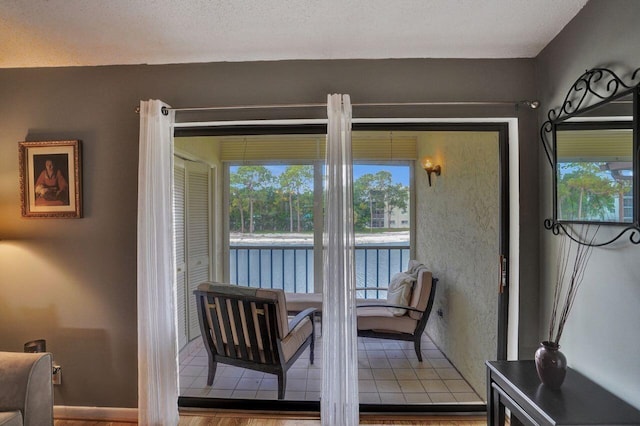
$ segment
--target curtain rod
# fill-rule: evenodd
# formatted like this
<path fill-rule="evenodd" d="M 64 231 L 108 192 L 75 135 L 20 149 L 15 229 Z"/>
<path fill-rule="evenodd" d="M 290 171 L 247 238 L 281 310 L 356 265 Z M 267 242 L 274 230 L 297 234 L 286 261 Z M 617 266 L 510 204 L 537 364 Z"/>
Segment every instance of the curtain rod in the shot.
<path fill-rule="evenodd" d="M 389 102 L 367 103 L 352 103 L 352 107 L 382 107 L 405 106 L 492 106 L 526 105 L 532 109 L 536 109 L 540 106 L 540 102 L 536 100 L 524 100 L 520 101 L 467 101 L 435 102 Z M 221 106 L 213 107 L 197 107 L 175 108 L 162 107 L 162 114 L 167 115 L 169 111 L 183 112 L 206 111 L 224 111 L 237 110 L 260 109 L 276 109 L 299 108 L 326 108 L 327 103 L 306 103 L 302 104 L 276 104 L 254 105 Z M 136 113 L 139 113 L 139 107 L 136 107 Z"/>

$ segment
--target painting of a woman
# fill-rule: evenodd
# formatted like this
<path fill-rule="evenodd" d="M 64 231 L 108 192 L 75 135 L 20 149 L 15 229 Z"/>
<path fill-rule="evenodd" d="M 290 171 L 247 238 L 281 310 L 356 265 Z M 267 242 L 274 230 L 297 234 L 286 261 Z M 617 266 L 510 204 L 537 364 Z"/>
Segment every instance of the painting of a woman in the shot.
<path fill-rule="evenodd" d="M 53 158 L 46 158 L 44 167 L 37 178 L 35 184 L 35 204 L 51 206 L 58 205 L 69 205 L 68 188 L 68 184 L 66 179 L 61 170 L 56 165 Z"/>

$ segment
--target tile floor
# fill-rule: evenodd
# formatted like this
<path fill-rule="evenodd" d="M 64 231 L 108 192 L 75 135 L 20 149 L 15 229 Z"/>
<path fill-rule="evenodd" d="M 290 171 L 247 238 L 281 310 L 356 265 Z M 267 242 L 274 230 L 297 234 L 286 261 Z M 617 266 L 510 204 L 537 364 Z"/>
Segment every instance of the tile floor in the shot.
<path fill-rule="evenodd" d="M 359 338 L 359 397 L 361 403 L 399 404 L 482 403 L 480 398 L 425 333 L 422 344 L 423 362 L 418 362 L 411 342 L 402 342 L 377 339 Z M 277 380 L 275 375 L 219 364 L 213 386 L 206 386 L 207 370 L 207 357 L 202 341 L 199 337 L 186 346 L 180 353 L 180 395 L 217 398 L 277 399 Z M 322 365 L 322 337 L 317 334 L 314 365 L 309 364 L 308 348 L 288 371 L 285 398 L 289 400 L 320 400 Z"/>

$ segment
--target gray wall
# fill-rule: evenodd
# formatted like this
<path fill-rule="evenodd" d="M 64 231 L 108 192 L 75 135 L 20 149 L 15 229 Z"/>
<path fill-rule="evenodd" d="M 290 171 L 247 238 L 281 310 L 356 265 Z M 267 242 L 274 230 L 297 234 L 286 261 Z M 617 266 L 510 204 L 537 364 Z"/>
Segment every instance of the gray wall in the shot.
<path fill-rule="evenodd" d="M 535 97 L 533 59 L 508 60 L 409 60 L 297 61 L 146 66 L 130 66 L 0 70 L 0 238 L 0 350 L 19 351 L 25 341 L 44 337 L 57 362 L 63 366 L 63 386 L 55 390 L 55 403 L 63 405 L 135 407 L 137 403 L 136 366 L 136 236 L 138 133 L 138 116 L 133 112 L 140 99 L 158 98 L 176 107 L 185 106 L 325 102 L 328 92 L 350 93 L 354 102 L 438 101 L 513 101 Z M 22 219 L 18 189 L 17 144 L 18 140 L 82 139 L 84 146 L 84 219 Z M 521 198 L 521 235 L 537 235 L 537 168 L 538 146 L 534 114 L 520 110 Z M 354 116 L 482 117 L 514 116 L 514 108 L 482 107 L 387 109 L 355 108 Z M 537 237 L 529 239 L 521 252 L 523 304 L 537 293 Z M 520 322 L 536 342 L 538 321 L 536 307 Z M 286 111 L 287 116 L 309 114 L 305 112 Z M 319 118 L 327 114 L 321 109 L 312 113 Z M 271 111 L 262 117 L 274 118 L 278 112 Z"/>
<path fill-rule="evenodd" d="M 570 366 L 584 373 L 640 409 L 640 340 L 638 336 L 640 323 L 640 247 L 630 245 L 627 234 L 625 241 L 612 247 L 595 249 L 587 269 L 586 275 L 560 343 Z M 536 62 L 540 98 L 543 106 L 539 122 L 545 120 L 547 109 L 559 107 L 571 85 L 585 70 L 598 66 L 609 67 L 628 82 L 630 71 L 640 66 L 640 32 L 637 27 L 640 14 L 640 2 L 629 0 L 591 0 L 579 14 L 539 56 Z M 555 257 L 558 238 L 541 229 L 541 297 L 543 301 L 541 313 L 541 332 L 547 328 L 552 287 L 555 277 Z M 546 158 L 540 157 L 541 183 L 541 217 L 551 217 L 551 170 Z M 602 228 L 598 235 L 603 238 L 615 235 L 612 228 Z"/>
<path fill-rule="evenodd" d="M 479 395 L 486 397 L 486 371 L 483 361 L 496 358 L 497 326 L 496 280 L 498 275 L 500 209 L 499 178 L 499 149 L 498 132 L 425 132 L 420 134 L 418 158 L 428 155 L 443 168 L 441 176 L 432 177 L 433 183 L 429 188 L 426 174 L 420 170 L 416 177 L 416 233 L 417 259 L 427 265 L 439 280 L 432 313 L 426 330 L 434 342 L 445 354 Z M 439 308 L 443 313 L 442 317 L 437 315 Z"/>

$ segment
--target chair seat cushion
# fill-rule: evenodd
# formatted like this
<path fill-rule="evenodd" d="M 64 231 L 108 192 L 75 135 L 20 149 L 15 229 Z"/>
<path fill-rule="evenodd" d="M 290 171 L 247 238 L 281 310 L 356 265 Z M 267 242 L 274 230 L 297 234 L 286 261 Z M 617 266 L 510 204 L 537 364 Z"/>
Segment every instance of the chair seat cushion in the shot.
<path fill-rule="evenodd" d="M 286 300 L 287 310 L 290 314 L 300 312 L 308 308 L 314 308 L 318 310 L 318 312 L 322 312 L 322 293 L 286 293 Z M 389 303 L 384 299 L 368 299 L 358 298 L 356 301 L 357 304 L 384 304 Z"/>
<path fill-rule="evenodd" d="M 309 318 L 305 317 L 282 341 L 282 349 L 285 361 L 288 361 L 295 354 L 298 349 L 312 333 L 313 325 Z"/>
<path fill-rule="evenodd" d="M 4 411 L 0 412 L 0 425 L 5 426 L 23 426 L 23 420 L 21 412 L 18 410 L 14 411 Z"/>
<path fill-rule="evenodd" d="M 295 313 L 300 312 L 308 308 L 315 308 L 319 310 L 317 311 L 322 311 L 322 293 L 286 293 L 286 301 L 287 311 L 291 313 Z"/>
<path fill-rule="evenodd" d="M 358 330 L 369 330 L 400 333 L 405 333 L 412 334 L 415 330 L 418 321 L 407 315 L 399 317 L 394 315 L 390 308 L 382 307 L 366 307 L 357 309 L 357 326 Z"/>

